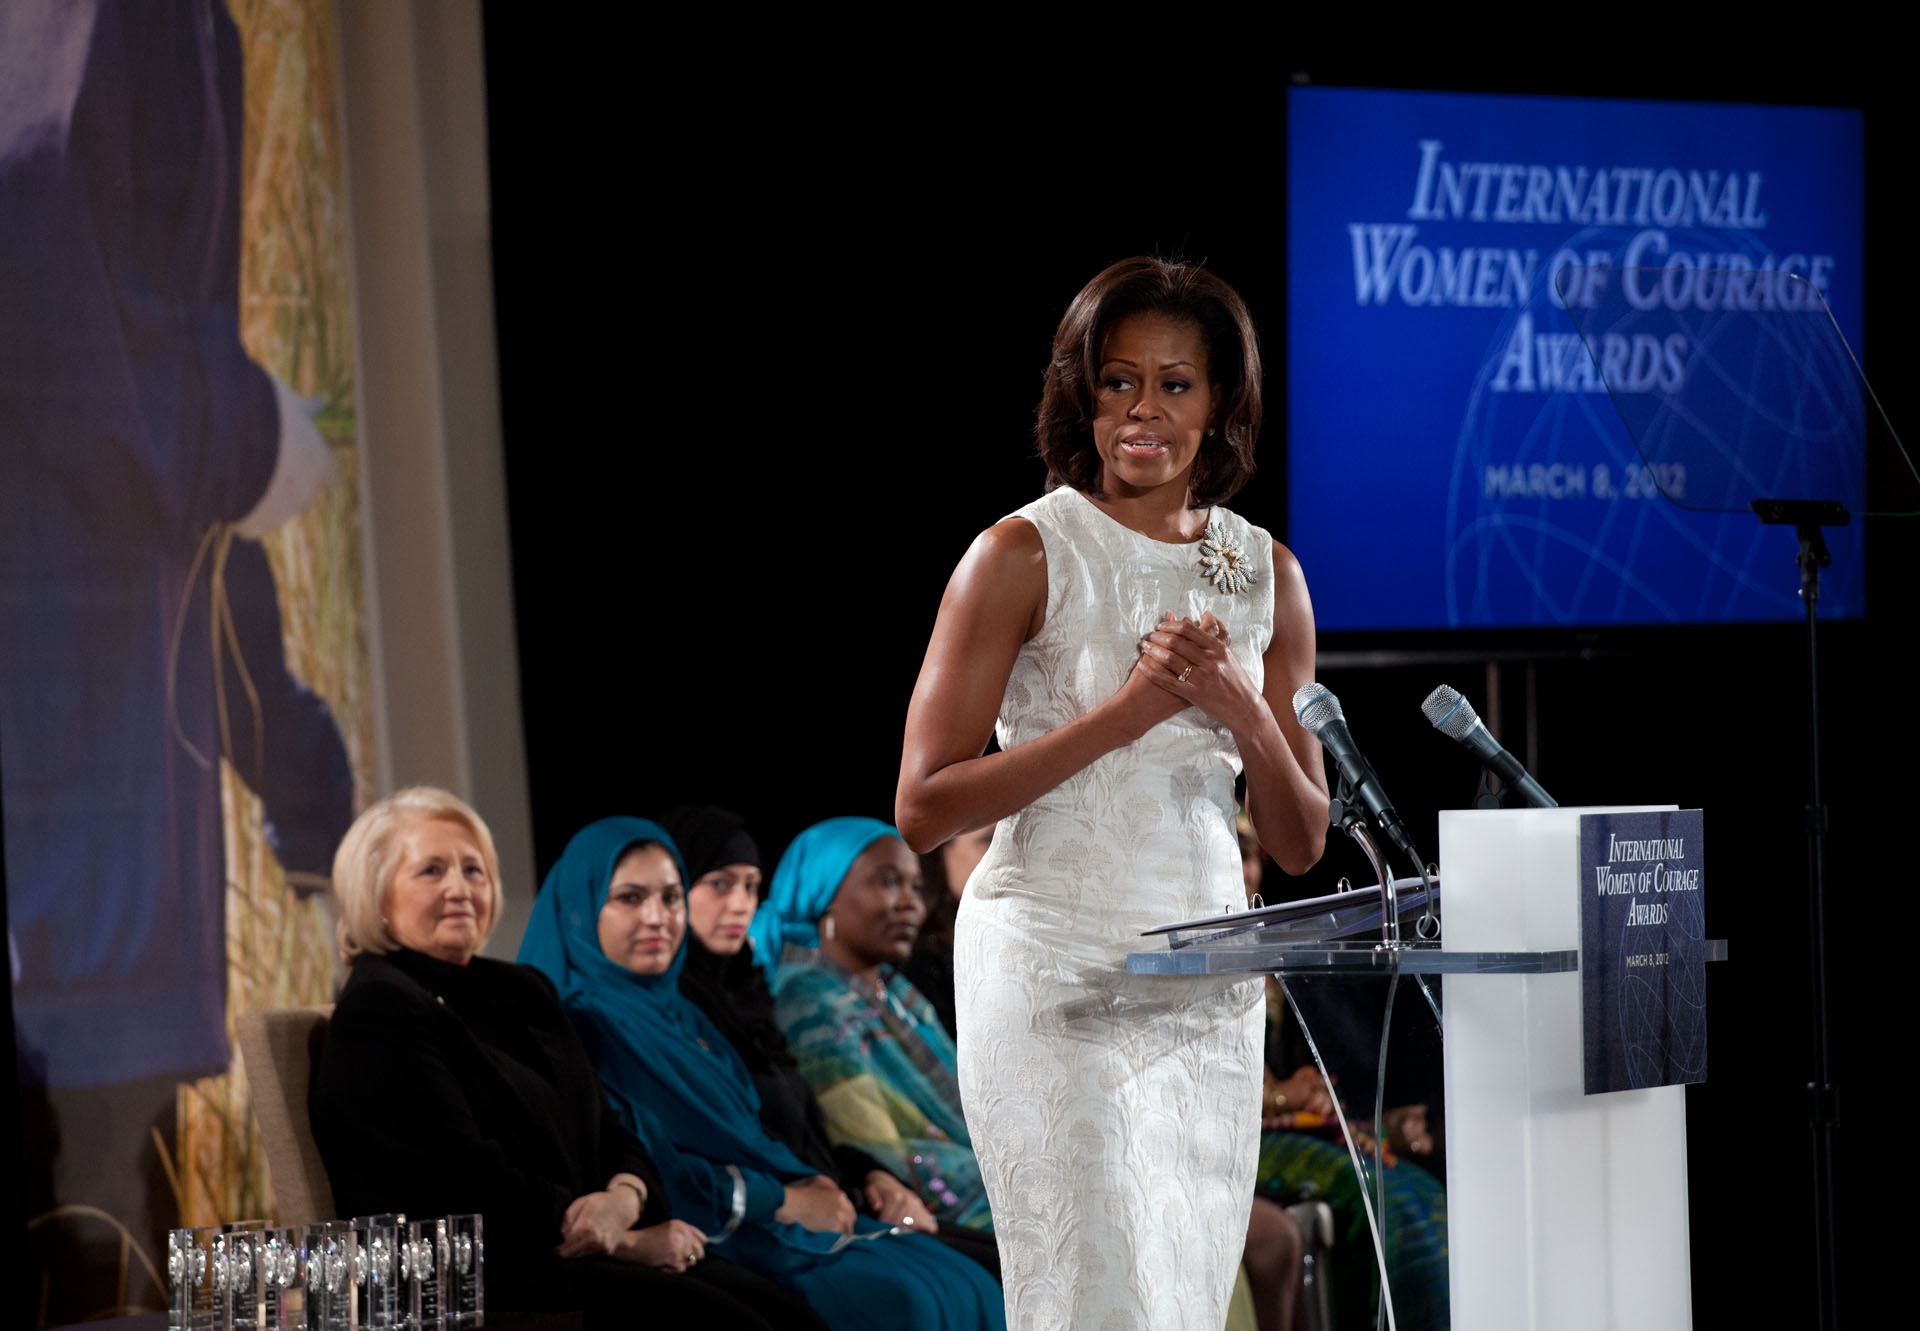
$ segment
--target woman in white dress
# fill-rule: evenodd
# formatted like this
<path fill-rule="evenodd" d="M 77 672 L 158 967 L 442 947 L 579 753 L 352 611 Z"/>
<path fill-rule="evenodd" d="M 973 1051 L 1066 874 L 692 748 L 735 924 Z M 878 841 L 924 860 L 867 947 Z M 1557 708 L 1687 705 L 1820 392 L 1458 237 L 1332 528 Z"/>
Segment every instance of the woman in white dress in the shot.
<path fill-rule="evenodd" d="M 1287 700 L 1312 675 L 1315 649 L 1310 601 L 1298 564 L 1282 545 L 1221 506 L 1250 473 L 1260 416 L 1260 364 L 1251 319 L 1237 293 L 1197 266 L 1136 257 L 1104 270 L 1073 301 L 1056 334 L 1037 427 L 1050 493 L 980 535 L 949 582 L 909 711 L 895 812 L 904 839 L 923 852 L 963 829 L 1003 819 L 959 909 L 955 947 L 960 1090 L 997 1225 L 1010 1326 L 1109 1330 L 1221 1326 L 1246 1236 L 1259 1124 L 1261 991 L 1259 983 L 1125 975 L 1124 957 L 1147 927 L 1244 903 L 1234 822 L 1234 779 L 1245 768 L 1248 809 L 1261 843 L 1284 870 L 1299 874 L 1319 858 L 1328 822 L 1320 746 L 1294 722 Z M 997 723 L 1000 752 L 982 755 Z"/>

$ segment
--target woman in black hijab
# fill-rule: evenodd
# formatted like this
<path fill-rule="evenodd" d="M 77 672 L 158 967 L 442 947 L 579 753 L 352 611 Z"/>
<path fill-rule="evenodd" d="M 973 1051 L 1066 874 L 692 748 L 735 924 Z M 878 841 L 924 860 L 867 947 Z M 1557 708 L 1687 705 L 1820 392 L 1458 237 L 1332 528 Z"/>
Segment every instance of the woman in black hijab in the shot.
<path fill-rule="evenodd" d="M 746 1064 L 761 1101 L 761 1120 L 769 1135 L 787 1146 L 799 1159 L 838 1181 L 857 1210 L 899 1224 L 906 1220 L 999 1275 L 998 1253 L 991 1233 L 940 1228 L 916 1192 L 862 1150 L 830 1141 L 818 1102 L 789 1051 L 764 974 L 755 963 L 746 932 L 760 901 L 762 874 L 760 853 L 739 815 L 709 806 L 682 806 L 659 819 L 682 851 L 687 869 L 688 952 L 680 980 L 681 992 L 705 1013 L 734 1046 Z"/>

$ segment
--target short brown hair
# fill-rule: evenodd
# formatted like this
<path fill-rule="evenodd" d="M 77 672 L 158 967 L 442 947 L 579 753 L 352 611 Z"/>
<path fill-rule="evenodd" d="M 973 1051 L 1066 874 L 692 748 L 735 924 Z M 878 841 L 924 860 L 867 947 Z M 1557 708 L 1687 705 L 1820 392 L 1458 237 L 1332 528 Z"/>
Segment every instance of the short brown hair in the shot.
<path fill-rule="evenodd" d="M 416 786 L 404 789 L 366 808 L 350 827 L 334 857 L 332 885 L 339 907 L 335 941 L 342 962 L 350 965 L 361 952 L 385 954 L 399 947 L 384 919 L 385 898 L 397 868 L 399 834 L 418 820 L 444 820 L 467 828 L 478 844 L 486 871 L 492 903 L 486 929 L 489 934 L 500 914 L 498 858 L 488 825 L 469 805 L 449 792 L 435 787 Z"/>
<path fill-rule="evenodd" d="M 1091 427 L 1102 340 L 1111 326 L 1134 314 L 1157 313 L 1197 325 L 1207 349 L 1209 377 L 1219 394 L 1218 427 L 1202 444 L 1191 474 L 1189 503 L 1197 508 L 1225 501 L 1241 488 L 1254 470 L 1254 446 L 1261 422 L 1261 367 L 1256 332 L 1246 303 L 1230 285 L 1202 266 L 1138 255 L 1113 264 L 1091 280 L 1071 302 L 1056 331 L 1036 426 L 1038 453 L 1048 468 L 1048 489 L 1063 485 L 1095 493 L 1101 465 L 1093 447 Z"/>

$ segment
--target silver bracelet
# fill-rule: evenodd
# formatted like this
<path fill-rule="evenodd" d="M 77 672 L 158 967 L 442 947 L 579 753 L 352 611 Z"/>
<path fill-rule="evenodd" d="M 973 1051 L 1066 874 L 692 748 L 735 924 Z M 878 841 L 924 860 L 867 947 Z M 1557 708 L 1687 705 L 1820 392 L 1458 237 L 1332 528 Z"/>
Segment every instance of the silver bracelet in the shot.
<path fill-rule="evenodd" d="M 636 1216 L 636 1224 L 644 1211 L 646 1198 L 641 1188 L 631 1180 L 625 1179 L 616 1179 L 608 1186 L 625 1186 L 634 1192 L 638 1205 L 638 1210 Z"/>
<path fill-rule="evenodd" d="M 730 1164 L 725 1166 L 733 1184 L 730 1214 L 726 1223 L 718 1233 L 707 1236 L 707 1243 L 720 1243 L 729 1238 L 738 1228 L 744 1219 L 747 1201 L 747 1185 L 741 1172 L 737 1166 Z"/>

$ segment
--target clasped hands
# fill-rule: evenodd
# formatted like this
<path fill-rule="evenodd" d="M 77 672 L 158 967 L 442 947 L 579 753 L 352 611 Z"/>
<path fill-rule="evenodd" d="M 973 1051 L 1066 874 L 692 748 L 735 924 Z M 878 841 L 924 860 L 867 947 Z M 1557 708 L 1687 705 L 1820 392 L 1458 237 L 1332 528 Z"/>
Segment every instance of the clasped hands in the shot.
<path fill-rule="evenodd" d="M 777 1222 L 794 1223 L 818 1232 L 852 1233 L 856 1217 L 852 1204 L 836 1182 L 822 1175 L 787 1182 L 783 1204 L 776 1212 L 774 1218 Z"/>
<path fill-rule="evenodd" d="M 853 1233 L 856 1217 L 853 1205 L 837 1183 L 822 1175 L 787 1183 L 785 1205 L 776 1213 L 775 1220 L 793 1222 L 819 1232 Z M 938 1225 L 920 1197 L 889 1172 L 877 1169 L 869 1171 L 864 1181 L 863 1196 L 874 1215 L 885 1222 L 918 1232 L 935 1233 Z"/>
<path fill-rule="evenodd" d="M 654 1267 L 677 1275 L 697 1263 L 705 1256 L 705 1236 L 696 1226 L 675 1219 L 640 1229 L 631 1229 L 644 1209 L 646 1184 L 631 1174 L 622 1174 L 609 1181 L 607 1189 L 577 1197 L 569 1206 L 562 1221 L 562 1241 L 555 1251 L 562 1257 L 609 1256 Z"/>
<path fill-rule="evenodd" d="M 1334 1099 L 1330 1089 L 1315 1067 L 1304 1065 L 1283 1081 L 1269 1069 L 1265 1071 L 1262 1101 L 1262 1131 L 1313 1129 L 1320 1127 L 1334 1115 Z M 1385 1133 L 1381 1142 L 1383 1159 L 1391 1165 L 1398 1154 L 1428 1156 L 1436 1149 L 1426 1104 L 1412 1104 L 1386 1110 L 1383 1121 Z M 1374 1149 L 1375 1135 L 1371 1122 L 1349 1124 L 1357 1148 L 1368 1153 Z"/>
<path fill-rule="evenodd" d="M 1302 1066 L 1283 1081 L 1269 1069 L 1265 1070 L 1262 1103 L 1262 1128 L 1267 1131 L 1290 1130 L 1299 1127 L 1316 1127 L 1334 1115 L 1334 1100 L 1328 1085 L 1313 1066 Z"/>
<path fill-rule="evenodd" d="M 1259 697 L 1241 665 L 1230 651 L 1230 631 L 1209 611 L 1197 621 L 1178 617 L 1170 610 L 1140 642 L 1140 656 L 1122 692 L 1140 688 L 1138 680 L 1158 691 L 1153 725 L 1191 706 L 1198 706 L 1215 720 L 1234 728 L 1250 699 Z"/>
<path fill-rule="evenodd" d="M 643 1210 L 646 1193 L 646 1184 L 632 1174 L 619 1174 L 609 1181 L 606 1189 L 577 1197 L 569 1205 L 562 1219 L 562 1241 L 555 1250 L 562 1258 L 615 1255 Z"/>
<path fill-rule="evenodd" d="M 937 1233 L 938 1224 L 921 1197 L 892 1174 L 876 1168 L 868 1173 L 863 1191 L 865 1199 L 873 1214 L 882 1221 L 918 1232 Z"/>
<path fill-rule="evenodd" d="M 1335 1099 L 1329 1086 L 1314 1066 L 1302 1066 L 1282 1081 L 1268 1068 L 1264 1074 L 1261 1127 L 1263 1131 L 1312 1131 L 1325 1128 L 1335 1115 Z M 1375 1150 L 1375 1144 L 1366 1124 L 1348 1123 L 1347 1128 L 1357 1150 L 1370 1154 Z M 1382 1153 L 1383 1162 L 1392 1166 L 1396 1161 L 1390 1148 Z"/>

